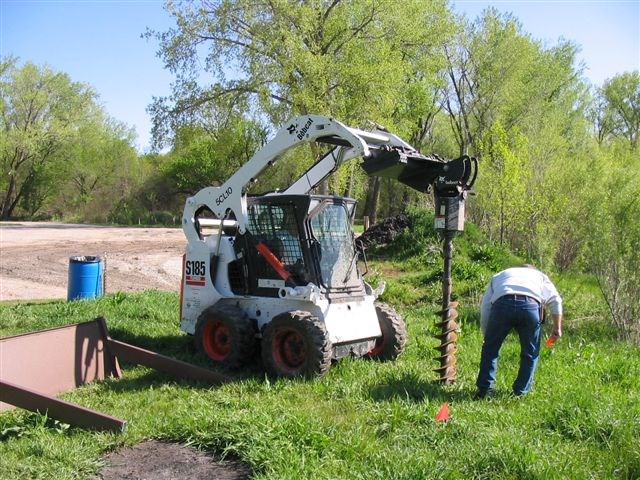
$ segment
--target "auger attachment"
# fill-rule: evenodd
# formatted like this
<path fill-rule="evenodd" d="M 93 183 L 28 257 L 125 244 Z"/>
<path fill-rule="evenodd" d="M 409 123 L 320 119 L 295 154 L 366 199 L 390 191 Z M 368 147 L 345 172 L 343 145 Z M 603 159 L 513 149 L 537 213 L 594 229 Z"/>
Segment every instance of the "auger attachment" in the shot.
<path fill-rule="evenodd" d="M 444 262 L 444 266 L 442 282 L 443 293 L 442 310 L 436 313 L 441 316 L 441 321 L 436 323 L 435 326 L 440 328 L 441 332 L 434 337 L 440 339 L 440 345 L 434 348 L 441 353 L 436 359 L 440 362 L 440 367 L 433 370 L 440 375 L 436 381 L 440 383 L 449 384 L 455 383 L 456 379 L 456 357 L 459 326 L 455 319 L 459 316 L 456 308 L 460 303 L 451 301 L 452 281 L 451 273 L 452 265 L 452 255 L 453 247 L 452 242 L 455 232 L 450 230 L 443 232 L 444 242 L 443 252 Z"/>
<path fill-rule="evenodd" d="M 438 177 L 434 185 L 435 203 L 435 228 L 440 231 L 443 239 L 443 253 L 444 265 L 442 281 L 442 310 L 438 312 L 442 320 L 434 325 L 440 328 L 440 333 L 434 336 L 440 340 L 440 345 L 434 348 L 441 354 L 435 359 L 441 364 L 434 370 L 439 376 L 437 382 L 445 384 L 453 384 L 456 380 L 456 357 L 459 326 L 456 320 L 458 313 L 456 309 L 458 302 L 451 302 L 452 286 L 452 277 L 453 237 L 464 229 L 465 201 L 477 176 L 477 162 L 475 158 L 463 156 L 451 162 L 451 166 L 445 174 Z"/>

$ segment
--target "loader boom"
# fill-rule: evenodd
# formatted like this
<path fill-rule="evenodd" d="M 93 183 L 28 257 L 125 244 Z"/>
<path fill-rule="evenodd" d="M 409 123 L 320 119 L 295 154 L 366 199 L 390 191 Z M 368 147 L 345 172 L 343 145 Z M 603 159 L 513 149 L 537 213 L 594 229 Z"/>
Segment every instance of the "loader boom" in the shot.
<path fill-rule="evenodd" d="M 247 226 L 247 206 L 246 191 L 268 167 L 273 166 L 285 152 L 303 143 L 315 142 L 334 146 L 290 185 L 279 192 L 289 194 L 307 194 L 329 176 L 344 162 L 359 157 L 363 158 L 362 167 L 368 174 L 393 178 L 419 191 L 429 192 L 437 177 L 446 177 L 446 182 L 457 184 L 468 181 L 470 167 L 462 167 L 462 176 L 458 169 L 451 168 L 455 163 L 442 161 L 439 157 L 422 155 L 402 139 L 378 127 L 369 132 L 347 126 L 332 118 L 314 115 L 307 115 L 294 118 L 278 131 L 273 139 L 269 142 L 220 186 L 206 187 L 187 200 L 183 216 L 183 228 L 188 239 L 195 241 L 198 237 L 197 228 L 193 228 L 195 213 L 202 207 L 209 208 L 218 219 L 226 219 L 232 211 L 237 223 L 238 232 L 245 233 Z M 451 179 L 448 172 L 455 173 Z"/>
<path fill-rule="evenodd" d="M 188 239 L 194 241 L 197 237 L 196 229 L 188 227 L 193 224 L 195 212 L 202 206 L 208 207 L 218 218 L 223 219 L 228 216 L 229 210 L 233 212 L 237 221 L 237 226 L 240 233 L 246 232 L 247 212 L 246 189 L 255 182 L 265 169 L 274 165 L 280 156 L 290 149 L 302 143 L 314 141 L 324 138 L 338 138 L 344 145 L 335 156 L 336 160 L 333 169 L 347 159 L 369 155 L 368 145 L 365 139 L 353 133 L 351 129 L 331 118 L 313 115 L 307 115 L 295 118 L 277 132 L 276 136 L 230 177 L 225 183 L 218 187 L 208 187 L 201 190 L 195 195 L 187 199 L 183 217 L 183 228 Z M 324 156 L 316 165 L 328 157 Z M 323 178 L 330 174 L 330 169 Z"/>

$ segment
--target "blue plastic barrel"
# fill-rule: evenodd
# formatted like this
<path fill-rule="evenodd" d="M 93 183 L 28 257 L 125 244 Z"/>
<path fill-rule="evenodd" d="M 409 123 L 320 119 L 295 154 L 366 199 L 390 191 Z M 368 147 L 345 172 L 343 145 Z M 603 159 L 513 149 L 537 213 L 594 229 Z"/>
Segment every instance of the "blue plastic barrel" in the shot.
<path fill-rule="evenodd" d="M 67 301 L 82 299 L 92 299 L 101 297 L 103 293 L 103 263 L 101 257 L 97 256 L 71 256 L 69 259 L 68 282 L 68 290 Z"/>

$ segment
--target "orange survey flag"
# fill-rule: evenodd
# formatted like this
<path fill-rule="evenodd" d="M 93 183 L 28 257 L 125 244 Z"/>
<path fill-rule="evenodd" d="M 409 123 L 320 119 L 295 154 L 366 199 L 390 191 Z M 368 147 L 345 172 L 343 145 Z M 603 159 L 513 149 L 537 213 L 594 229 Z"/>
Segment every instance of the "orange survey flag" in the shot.
<path fill-rule="evenodd" d="M 551 335 L 546 342 L 545 345 L 546 348 L 550 348 L 554 344 L 556 340 L 556 336 L 555 335 Z"/>
<path fill-rule="evenodd" d="M 444 402 L 446 403 L 443 403 L 435 418 L 437 422 L 449 420 L 450 417 L 448 403 Z"/>

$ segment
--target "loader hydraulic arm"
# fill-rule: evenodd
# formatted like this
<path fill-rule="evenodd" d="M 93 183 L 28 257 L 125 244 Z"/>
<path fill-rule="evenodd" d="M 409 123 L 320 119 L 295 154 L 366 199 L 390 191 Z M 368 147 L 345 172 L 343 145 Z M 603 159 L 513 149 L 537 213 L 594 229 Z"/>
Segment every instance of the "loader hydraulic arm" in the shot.
<path fill-rule="evenodd" d="M 368 175 L 390 178 L 421 192 L 428 193 L 434 188 L 437 195 L 470 190 L 475 180 L 478 166 L 474 158 L 463 156 L 450 161 L 445 161 L 437 156 L 425 156 L 398 137 L 378 127 L 372 133 L 347 127 L 353 133 L 367 143 L 369 155 L 362 155 L 363 159 L 361 166 Z M 321 158 L 295 182 L 284 193 L 306 193 L 317 186 L 343 163 L 354 157 L 345 154 L 344 149 L 350 146 L 341 139 L 328 137 L 322 137 L 315 140 L 318 142 L 337 145 Z"/>
<path fill-rule="evenodd" d="M 469 190 L 476 176 L 471 174 L 473 166 L 466 157 L 447 162 L 436 156 L 424 156 L 400 138 L 379 127 L 370 132 L 348 127 L 332 118 L 314 115 L 305 115 L 293 119 L 277 132 L 276 136 L 239 169 L 221 186 L 206 187 L 193 196 L 187 199 L 183 215 L 183 229 L 189 241 L 199 240 L 199 233 L 196 224 L 196 212 L 207 207 L 218 219 L 225 220 L 233 212 L 239 233 L 245 233 L 247 226 L 247 208 L 246 191 L 268 167 L 273 166 L 286 151 L 302 143 L 315 142 L 334 146 L 321 157 L 291 185 L 279 193 L 306 194 L 317 186 L 343 163 L 357 157 L 363 158 L 362 168 L 370 175 L 392 178 L 421 192 L 429 192 L 433 186 L 449 189 L 453 186 L 458 189 Z"/>
<path fill-rule="evenodd" d="M 231 211 L 234 214 L 239 232 L 244 234 L 247 224 L 247 210 L 246 189 L 254 183 L 265 169 L 274 165 L 280 156 L 290 149 L 301 143 L 326 140 L 340 142 L 341 146 L 339 152 L 335 152 L 334 170 L 342 161 L 356 157 L 370 155 L 366 138 L 371 138 L 372 134 L 358 135 L 354 130 L 331 118 L 313 115 L 307 115 L 295 118 L 277 132 L 276 136 L 220 186 L 206 187 L 193 196 L 187 199 L 183 215 L 183 229 L 189 241 L 197 241 L 199 236 L 195 223 L 196 212 L 205 206 L 219 219 L 226 219 Z M 311 187 L 307 184 L 305 192 L 309 191 Z M 324 176 L 330 175 L 332 168 Z M 322 162 L 326 156 L 315 163 Z"/>

